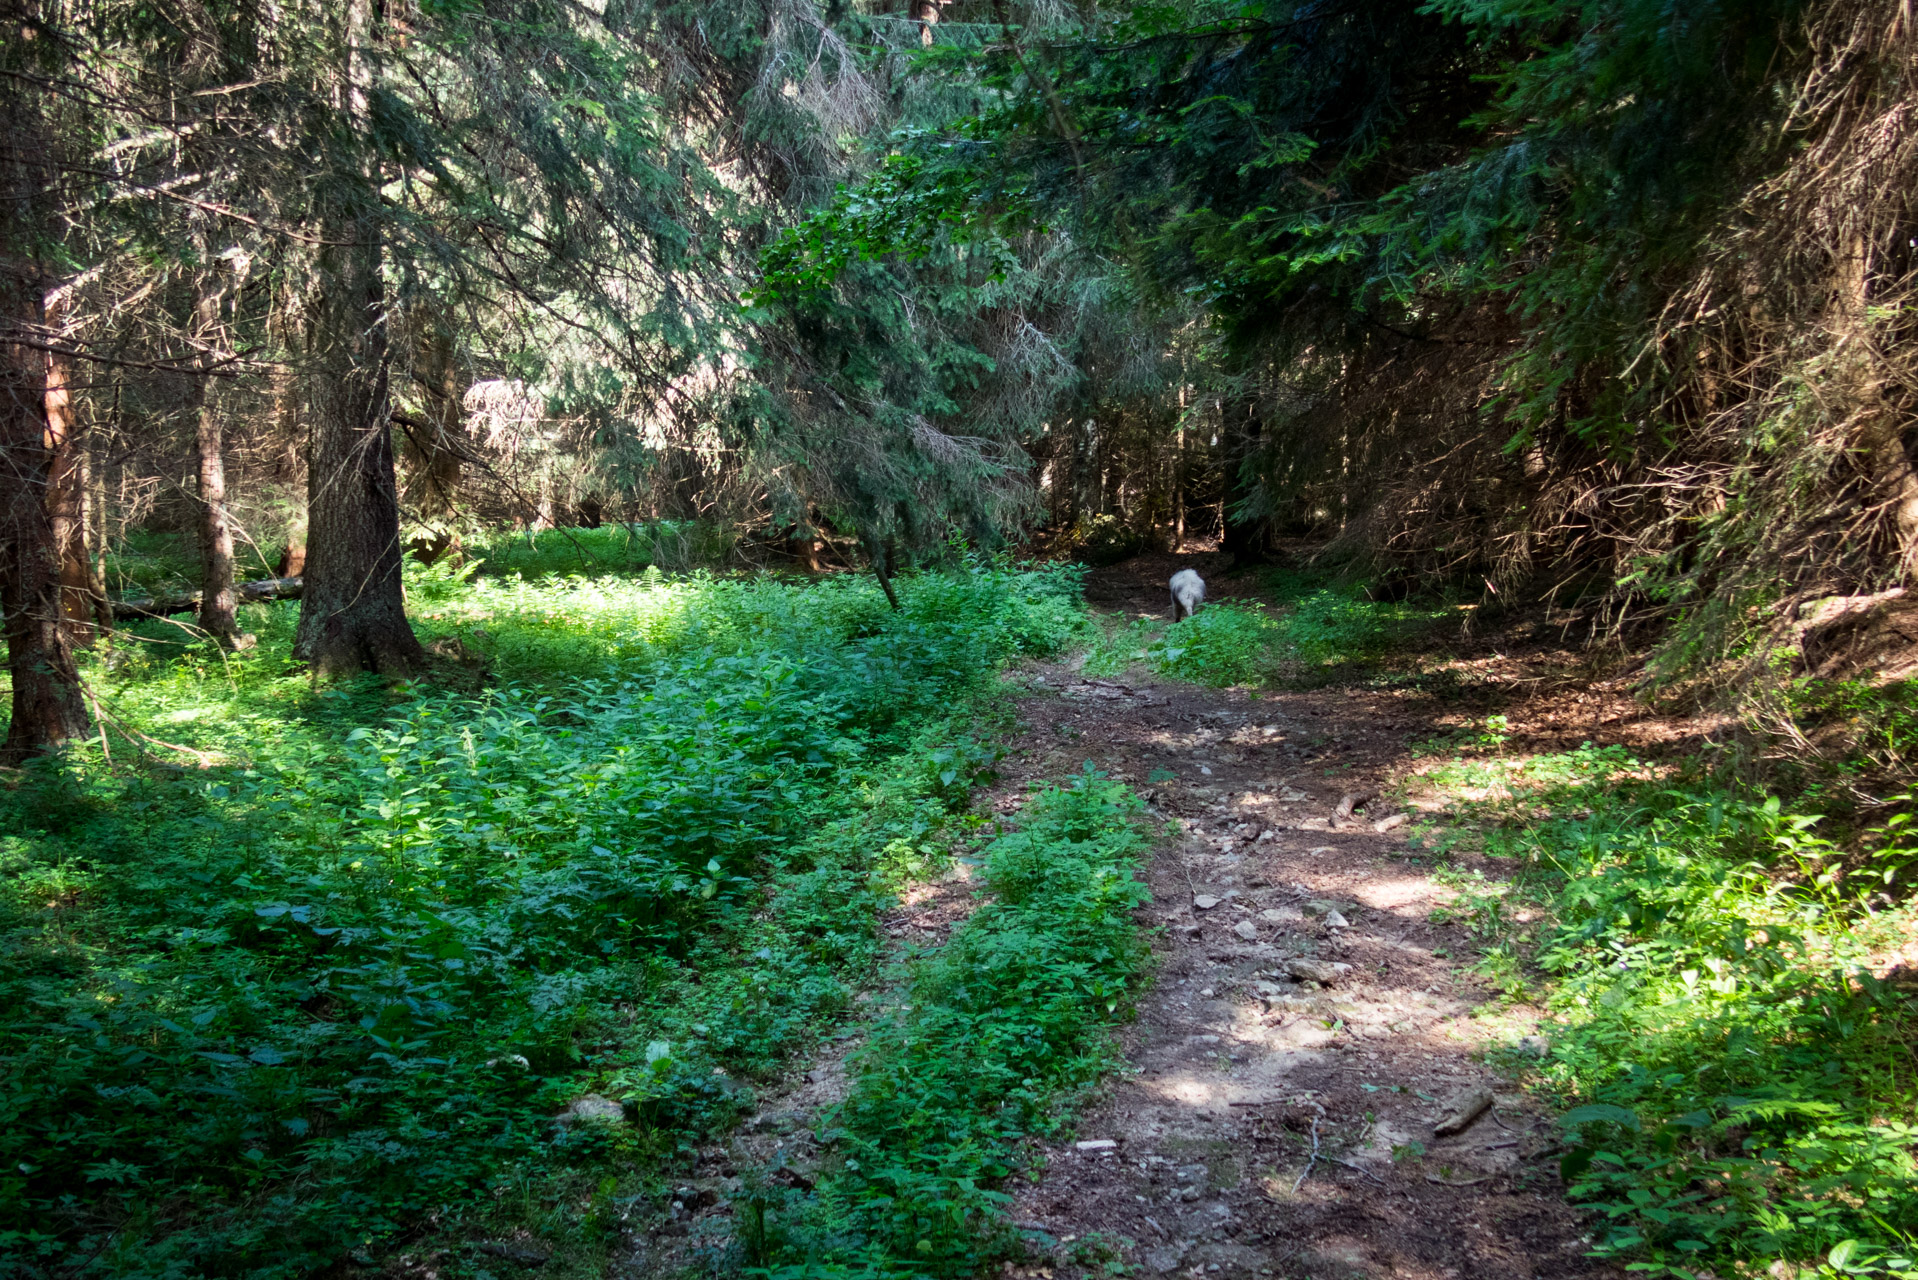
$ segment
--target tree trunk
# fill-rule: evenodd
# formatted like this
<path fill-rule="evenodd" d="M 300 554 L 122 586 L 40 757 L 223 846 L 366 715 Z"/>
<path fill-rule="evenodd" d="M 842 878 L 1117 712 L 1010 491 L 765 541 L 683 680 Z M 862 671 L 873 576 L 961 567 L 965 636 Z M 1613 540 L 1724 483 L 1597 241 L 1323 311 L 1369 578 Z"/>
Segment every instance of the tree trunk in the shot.
<path fill-rule="evenodd" d="M 889 541 L 883 541 L 870 537 L 861 537 L 875 575 L 893 611 L 899 611 L 901 606 L 891 581 L 888 562 L 891 550 Z"/>
<path fill-rule="evenodd" d="M 1258 448 L 1260 429 L 1256 397 L 1248 394 L 1226 402 L 1221 436 L 1224 491 L 1221 514 L 1222 524 L 1221 549 L 1232 555 L 1235 564 L 1257 562 L 1265 557 L 1265 530 L 1263 521 L 1243 514 L 1241 506 L 1254 492 L 1256 481 L 1248 475 L 1249 465 Z"/>
<path fill-rule="evenodd" d="M 318 330 L 329 343 L 308 398 L 312 413 L 308 484 L 308 533 L 301 615 L 296 631 L 294 654 L 327 675 L 366 669 L 406 675 L 424 656 L 404 614 L 398 503 L 389 420 L 383 317 L 384 297 L 377 269 L 377 246 L 368 254 L 357 246 L 343 254 L 374 258 L 372 264 L 362 264 L 348 298 L 337 300 Z M 378 228 L 371 218 L 359 222 L 359 235 L 377 236 Z"/>
<path fill-rule="evenodd" d="M 201 407 L 196 438 L 199 467 L 198 486 L 201 505 L 202 599 L 198 622 L 202 630 L 222 641 L 229 641 L 238 633 L 234 587 L 234 544 L 226 509 L 223 434 L 217 411 L 210 401 Z"/>
<path fill-rule="evenodd" d="M 92 607 L 94 624 L 100 637 L 110 640 L 113 623 L 112 611 L 108 600 L 105 573 L 105 558 L 107 549 L 105 468 L 96 464 L 93 454 L 94 433 L 90 432 L 78 447 L 83 471 L 83 490 L 85 497 L 83 516 L 83 539 L 86 551 L 88 596 Z"/>
<path fill-rule="evenodd" d="M 46 500 L 59 576 L 59 609 L 70 644 L 89 646 L 94 638 L 85 537 L 85 473 L 82 453 L 76 446 L 70 357 L 49 351 L 45 356 L 45 430 L 49 460 Z M 70 302 L 64 289 L 49 290 L 44 303 L 44 321 L 51 333 L 61 333 Z"/>
<path fill-rule="evenodd" d="M 297 505 L 287 522 L 286 539 L 275 572 L 279 577 L 298 577 L 304 574 L 307 542 L 307 491 L 310 475 L 307 463 L 302 417 L 298 403 L 299 382 L 290 372 L 282 371 L 275 374 L 275 422 L 284 446 L 283 454 L 274 469 L 275 478 L 286 481 Z"/>
<path fill-rule="evenodd" d="M 913 0 L 911 7 L 911 17 L 920 26 L 920 41 L 923 47 L 930 47 L 934 40 L 934 28 L 941 19 L 943 6 L 946 0 Z"/>
<path fill-rule="evenodd" d="M 70 470 L 71 438 L 51 430 L 50 416 L 64 393 L 45 353 L 18 344 L 0 347 L 0 625 L 5 634 L 12 685 L 12 714 L 0 761 L 12 765 L 87 732 L 89 724 L 63 612 L 62 559 L 51 502 L 55 474 Z M 45 332 L 44 284 L 26 266 L 0 283 L 15 331 Z"/>
<path fill-rule="evenodd" d="M 199 627 L 221 643 L 231 643 L 237 635 L 233 537 L 227 514 L 222 428 L 211 378 L 202 376 L 197 391 L 199 402 L 196 441 L 200 511 L 199 536 L 202 564 Z M 218 332 L 222 290 L 216 280 L 207 275 L 202 277 L 200 302 L 196 308 L 196 330 L 202 343 L 211 345 Z"/>
<path fill-rule="evenodd" d="M 1174 467 L 1174 527 L 1173 552 L 1184 551 L 1186 536 L 1186 494 L 1187 472 L 1185 428 L 1182 424 L 1176 432 Z M 1184 389 L 1180 388 L 1181 410 L 1183 414 Z"/>
<path fill-rule="evenodd" d="M 308 327 L 307 400 L 311 418 L 308 469 L 308 551 L 294 653 L 323 675 L 366 670 L 406 675 L 424 660 L 424 653 L 405 616 L 394 452 L 390 425 L 387 332 L 377 177 L 370 157 L 357 182 L 343 182 L 322 222 L 325 244 L 319 255 L 320 286 Z M 350 126 L 359 139 L 368 137 L 373 79 L 374 11 L 372 0 L 353 0 L 346 6 L 345 93 Z"/>
<path fill-rule="evenodd" d="M 430 523 L 449 520 L 454 515 L 454 502 L 461 476 L 462 407 L 463 391 L 451 333 L 426 307 L 416 311 L 413 381 L 420 390 L 427 430 L 407 432 L 403 446 L 407 461 L 406 501 L 419 518 Z"/>

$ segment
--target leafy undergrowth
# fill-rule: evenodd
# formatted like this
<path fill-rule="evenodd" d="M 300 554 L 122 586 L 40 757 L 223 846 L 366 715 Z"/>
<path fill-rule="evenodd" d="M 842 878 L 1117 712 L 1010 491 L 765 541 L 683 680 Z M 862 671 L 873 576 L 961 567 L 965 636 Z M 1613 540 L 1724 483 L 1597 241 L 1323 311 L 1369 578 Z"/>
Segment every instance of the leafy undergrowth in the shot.
<path fill-rule="evenodd" d="M 493 659 L 505 682 L 477 697 L 368 683 L 317 689 L 286 663 L 287 606 L 252 611 L 262 645 L 240 656 L 149 638 L 89 659 L 91 676 L 119 725 L 192 748 L 209 767 L 180 769 L 114 744 L 114 766 L 93 745 L 30 771 L 0 799 L 0 1063 L 0 1269 L 71 1276 L 292 1275 L 390 1249 L 423 1229 L 446 1246 L 442 1276 L 479 1275 L 483 1236 L 528 1229 L 560 1248 L 549 1271 L 590 1269 L 601 1240 L 688 1147 L 750 1107 L 752 1082 L 845 1009 L 879 954 L 872 923 L 886 884 L 978 820 L 962 812 L 967 783 L 991 752 L 971 738 L 993 665 L 1016 654 L 1054 650 L 1082 626 L 1072 575 L 974 563 L 963 573 L 903 579 L 901 614 L 865 582 L 473 582 L 449 574 L 414 594 L 425 633 L 456 631 Z M 589 1090 L 621 1104 L 629 1124 L 555 1124 L 554 1116 Z"/>
<path fill-rule="evenodd" d="M 192 535 L 176 532 L 129 529 L 107 550 L 101 566 L 108 592 L 114 596 L 161 595 L 196 591 L 203 571 L 199 549 Z M 244 540 L 235 547 L 235 578 L 242 581 L 271 576 L 275 568 L 263 548 Z"/>
<path fill-rule="evenodd" d="M 1129 1015 L 1150 953 L 1131 916 L 1148 894 L 1135 873 L 1146 846 L 1136 826 L 1143 806 L 1125 787 L 1087 768 L 1078 779 L 1035 795 L 1018 826 L 989 843 L 979 862 L 988 897 L 944 946 L 910 959 L 902 986 L 905 1001 L 853 1059 L 851 1094 L 821 1128 L 835 1160 L 810 1193 L 760 1181 L 737 1202 L 743 1260 L 776 1278 L 807 1275 L 968 1276 L 1018 1249 L 997 1183 L 1011 1173 L 1028 1138 L 1057 1133 L 1070 1122 L 1066 1103 L 1112 1063 L 1108 1028 Z"/>
<path fill-rule="evenodd" d="M 1910 995 L 1877 981 L 1871 970 L 1912 933 L 1915 912 L 1884 897 L 1918 854 L 1888 837 L 1869 858 L 1847 857 L 1818 836 L 1816 816 L 1791 814 L 1777 799 L 1735 791 L 1708 780 L 1662 777 L 1616 747 L 1443 768 L 1434 779 L 1452 787 L 1485 783 L 1494 772 L 1510 799 L 1470 806 L 1464 814 L 1485 824 L 1485 850 L 1519 868 L 1509 883 L 1463 879 L 1452 912 L 1477 927 L 1485 976 L 1519 994 L 1528 961 L 1557 1020 L 1540 1074 L 1567 1106 L 1564 1169 L 1571 1197 L 1598 1212 L 1597 1251 L 1653 1275 L 1918 1274 L 1918 1014 Z"/>
<path fill-rule="evenodd" d="M 596 528 L 562 528 L 469 535 L 461 540 L 461 557 L 478 561 L 477 572 L 485 577 L 602 576 L 627 573 L 655 566 L 665 572 L 685 572 L 699 566 L 716 566 L 724 561 L 733 544 L 731 533 L 709 522 L 660 520 L 635 525 L 609 524 Z"/>
<path fill-rule="evenodd" d="M 1276 603 L 1227 600 L 1205 604 L 1191 617 L 1172 623 L 1143 618 L 1107 630 L 1094 644 L 1085 669 L 1092 675 L 1116 675 L 1133 662 L 1144 662 L 1156 673 L 1210 687 L 1262 688 L 1273 685 L 1319 682 L 1335 671 L 1377 661 L 1428 629 L 1448 612 L 1434 603 L 1376 602 L 1365 597 L 1362 584 L 1329 584 L 1313 579 L 1276 574 L 1271 577 Z"/>

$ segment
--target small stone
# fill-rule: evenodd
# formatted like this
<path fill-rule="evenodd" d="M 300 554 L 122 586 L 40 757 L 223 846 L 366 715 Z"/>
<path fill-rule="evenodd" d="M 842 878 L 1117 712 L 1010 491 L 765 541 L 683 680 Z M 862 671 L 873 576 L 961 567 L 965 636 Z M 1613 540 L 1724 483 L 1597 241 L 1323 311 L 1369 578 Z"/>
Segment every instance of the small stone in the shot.
<path fill-rule="evenodd" d="M 1306 914 L 1317 916 L 1322 916 L 1337 912 L 1338 904 L 1329 900 L 1321 899 L 1311 899 L 1305 903 L 1303 909 Z"/>
<path fill-rule="evenodd" d="M 1523 1054 L 1541 1059 L 1549 1056 L 1549 1042 L 1545 1037 L 1538 1035 L 1529 1035 L 1520 1039 L 1517 1045 L 1518 1051 Z"/>
<path fill-rule="evenodd" d="M 798 1111 L 775 1111 L 756 1116 L 746 1124 L 745 1129 L 749 1132 L 761 1132 L 779 1134 L 791 1133 L 807 1125 L 808 1119 L 805 1113 Z"/>
<path fill-rule="evenodd" d="M 1198 994 L 1203 999 L 1212 999 L 1216 994 L 1215 988 L 1208 987 L 1201 990 Z M 1211 1042 L 1216 1042 L 1218 1037 L 1210 1037 Z M 1199 1037 L 1202 1042 L 1206 1041 L 1207 1037 Z"/>
<path fill-rule="evenodd" d="M 1344 928 L 1349 927 L 1349 922 L 1343 914 L 1335 909 L 1326 914 L 1325 922 L 1328 927 L 1335 928 Z"/>
<path fill-rule="evenodd" d="M 1258 928 L 1252 921 L 1242 920 L 1233 927 L 1233 932 L 1244 940 L 1253 941 L 1258 938 Z"/>
<path fill-rule="evenodd" d="M 568 1109 L 567 1116 L 577 1120 L 606 1123 L 622 1123 L 625 1119 L 624 1108 L 618 1102 L 597 1094 L 588 1094 L 575 1101 Z"/>
<path fill-rule="evenodd" d="M 1191 1246 L 1190 1242 L 1181 1242 L 1151 1247 L 1141 1252 L 1141 1260 L 1147 1270 L 1155 1274 L 1167 1274 L 1177 1270 L 1185 1253 Z"/>
<path fill-rule="evenodd" d="M 1315 982 L 1325 986 L 1334 985 L 1343 974 L 1350 971 L 1351 965 L 1342 963 L 1328 963 L 1306 959 L 1294 959 L 1287 962 L 1286 969 L 1291 976 L 1301 981 Z"/>
<path fill-rule="evenodd" d="M 1116 1141 L 1111 1139 L 1095 1139 L 1075 1142 L 1075 1149 L 1082 1153 L 1093 1154 L 1116 1151 L 1117 1146 Z"/>
<path fill-rule="evenodd" d="M 1448 1108 L 1449 1114 L 1434 1127 L 1434 1136 L 1445 1137 L 1462 1132 L 1494 1105 L 1494 1095 L 1489 1088 L 1479 1087 L 1467 1091 L 1455 1099 Z"/>
<path fill-rule="evenodd" d="M 1303 922 L 1304 914 L 1299 908 L 1288 905 L 1264 910 L 1259 913 L 1259 919 L 1269 923 L 1292 923 Z"/>
<path fill-rule="evenodd" d="M 1207 894 L 1199 894 L 1193 900 L 1193 904 L 1196 909 L 1203 911 L 1212 909 L 1219 905 L 1222 900 L 1218 897 Z"/>
<path fill-rule="evenodd" d="M 1267 980 L 1260 980 L 1254 983 L 1254 991 L 1264 997 L 1276 997 L 1286 994 L 1285 989 L 1278 984 Z"/>
<path fill-rule="evenodd" d="M 1209 767 L 1201 765 L 1200 770 L 1201 774 L 1205 776 L 1212 776 L 1212 771 Z"/>

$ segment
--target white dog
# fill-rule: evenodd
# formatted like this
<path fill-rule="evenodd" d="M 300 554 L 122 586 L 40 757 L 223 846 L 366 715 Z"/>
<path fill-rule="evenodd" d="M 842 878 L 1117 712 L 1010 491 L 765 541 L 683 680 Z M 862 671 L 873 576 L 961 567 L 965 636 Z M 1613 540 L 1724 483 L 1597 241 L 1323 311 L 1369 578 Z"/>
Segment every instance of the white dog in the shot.
<path fill-rule="evenodd" d="M 1190 617 L 1204 600 L 1206 590 L 1204 580 L 1193 570 L 1184 568 L 1171 577 L 1169 584 L 1174 620 Z"/>

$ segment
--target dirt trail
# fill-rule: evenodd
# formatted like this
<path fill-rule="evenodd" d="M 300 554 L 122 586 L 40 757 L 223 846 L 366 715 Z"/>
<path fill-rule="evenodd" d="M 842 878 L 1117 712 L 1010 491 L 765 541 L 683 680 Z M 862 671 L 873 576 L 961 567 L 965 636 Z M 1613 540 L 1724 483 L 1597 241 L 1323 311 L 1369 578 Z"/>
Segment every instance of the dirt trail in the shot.
<path fill-rule="evenodd" d="M 1156 979 L 1120 1040 L 1126 1061 L 1081 1116 L 1076 1141 L 1047 1150 L 1041 1176 L 1014 1184 L 1013 1217 L 1030 1239 L 1034 1260 L 1009 1275 L 1044 1280 L 1130 1275 L 1307 1280 L 1541 1280 L 1619 1275 L 1584 1258 L 1584 1229 L 1558 1193 L 1555 1126 L 1539 1106 L 1479 1058 L 1487 1047 L 1513 1045 L 1535 1030 L 1530 1010 L 1501 1008 L 1467 968 L 1475 952 L 1465 928 L 1431 918 L 1451 896 L 1420 858 L 1419 822 L 1377 796 L 1436 728 L 1416 703 L 1384 690 L 1217 691 L 1151 678 L 1087 679 L 1069 663 L 1015 672 L 1022 729 L 983 808 L 1012 815 L 1036 783 L 1075 775 L 1086 761 L 1133 786 L 1168 825 L 1147 872 L 1154 899 L 1141 922 L 1156 931 Z M 805 1188 L 821 1157 L 811 1131 L 817 1116 L 844 1097 L 848 1028 L 729 1138 L 705 1149 L 666 1219 L 638 1238 L 626 1274 L 673 1274 L 731 1232 L 724 1201 L 744 1167 L 780 1165 L 774 1180 Z M 1088 601 L 1119 616 L 1164 615 L 1166 577 L 1187 564 L 1205 573 L 1213 601 L 1241 594 L 1214 554 L 1144 557 L 1090 576 Z M 901 945 L 940 942 L 976 903 L 964 866 L 909 893 L 882 924 Z"/>
<path fill-rule="evenodd" d="M 1474 953 L 1463 929 L 1430 918 L 1449 896 L 1418 861 L 1412 823 L 1377 799 L 1342 819 L 1341 800 L 1374 793 L 1432 729 L 1389 692 L 1328 690 L 1250 695 L 1153 680 L 1091 681 L 1057 666 L 1030 671 L 1018 772 L 1037 777 L 1067 776 L 1088 759 L 1146 794 L 1157 817 L 1177 820 L 1185 833 L 1162 841 L 1148 873 L 1154 897 L 1145 922 L 1160 929 L 1157 978 L 1122 1046 L 1134 1074 L 1118 1073 L 1078 1124 L 1078 1141 L 1048 1151 L 1044 1175 L 1018 1189 L 1014 1218 L 1059 1243 L 1027 1276 L 1101 1275 L 1116 1253 L 1144 1275 L 1459 1278 L 1463 1280 L 1616 1275 L 1584 1258 L 1583 1228 L 1558 1195 L 1554 1126 L 1538 1107 L 1474 1054 L 1531 1032 L 1523 1011 L 1498 1011 L 1465 966 Z M 1160 608 L 1144 588 L 1166 566 L 1132 564 L 1126 578 L 1093 583 L 1095 604 Z M 1456 1109 L 1493 1104 L 1460 1127 Z"/>

